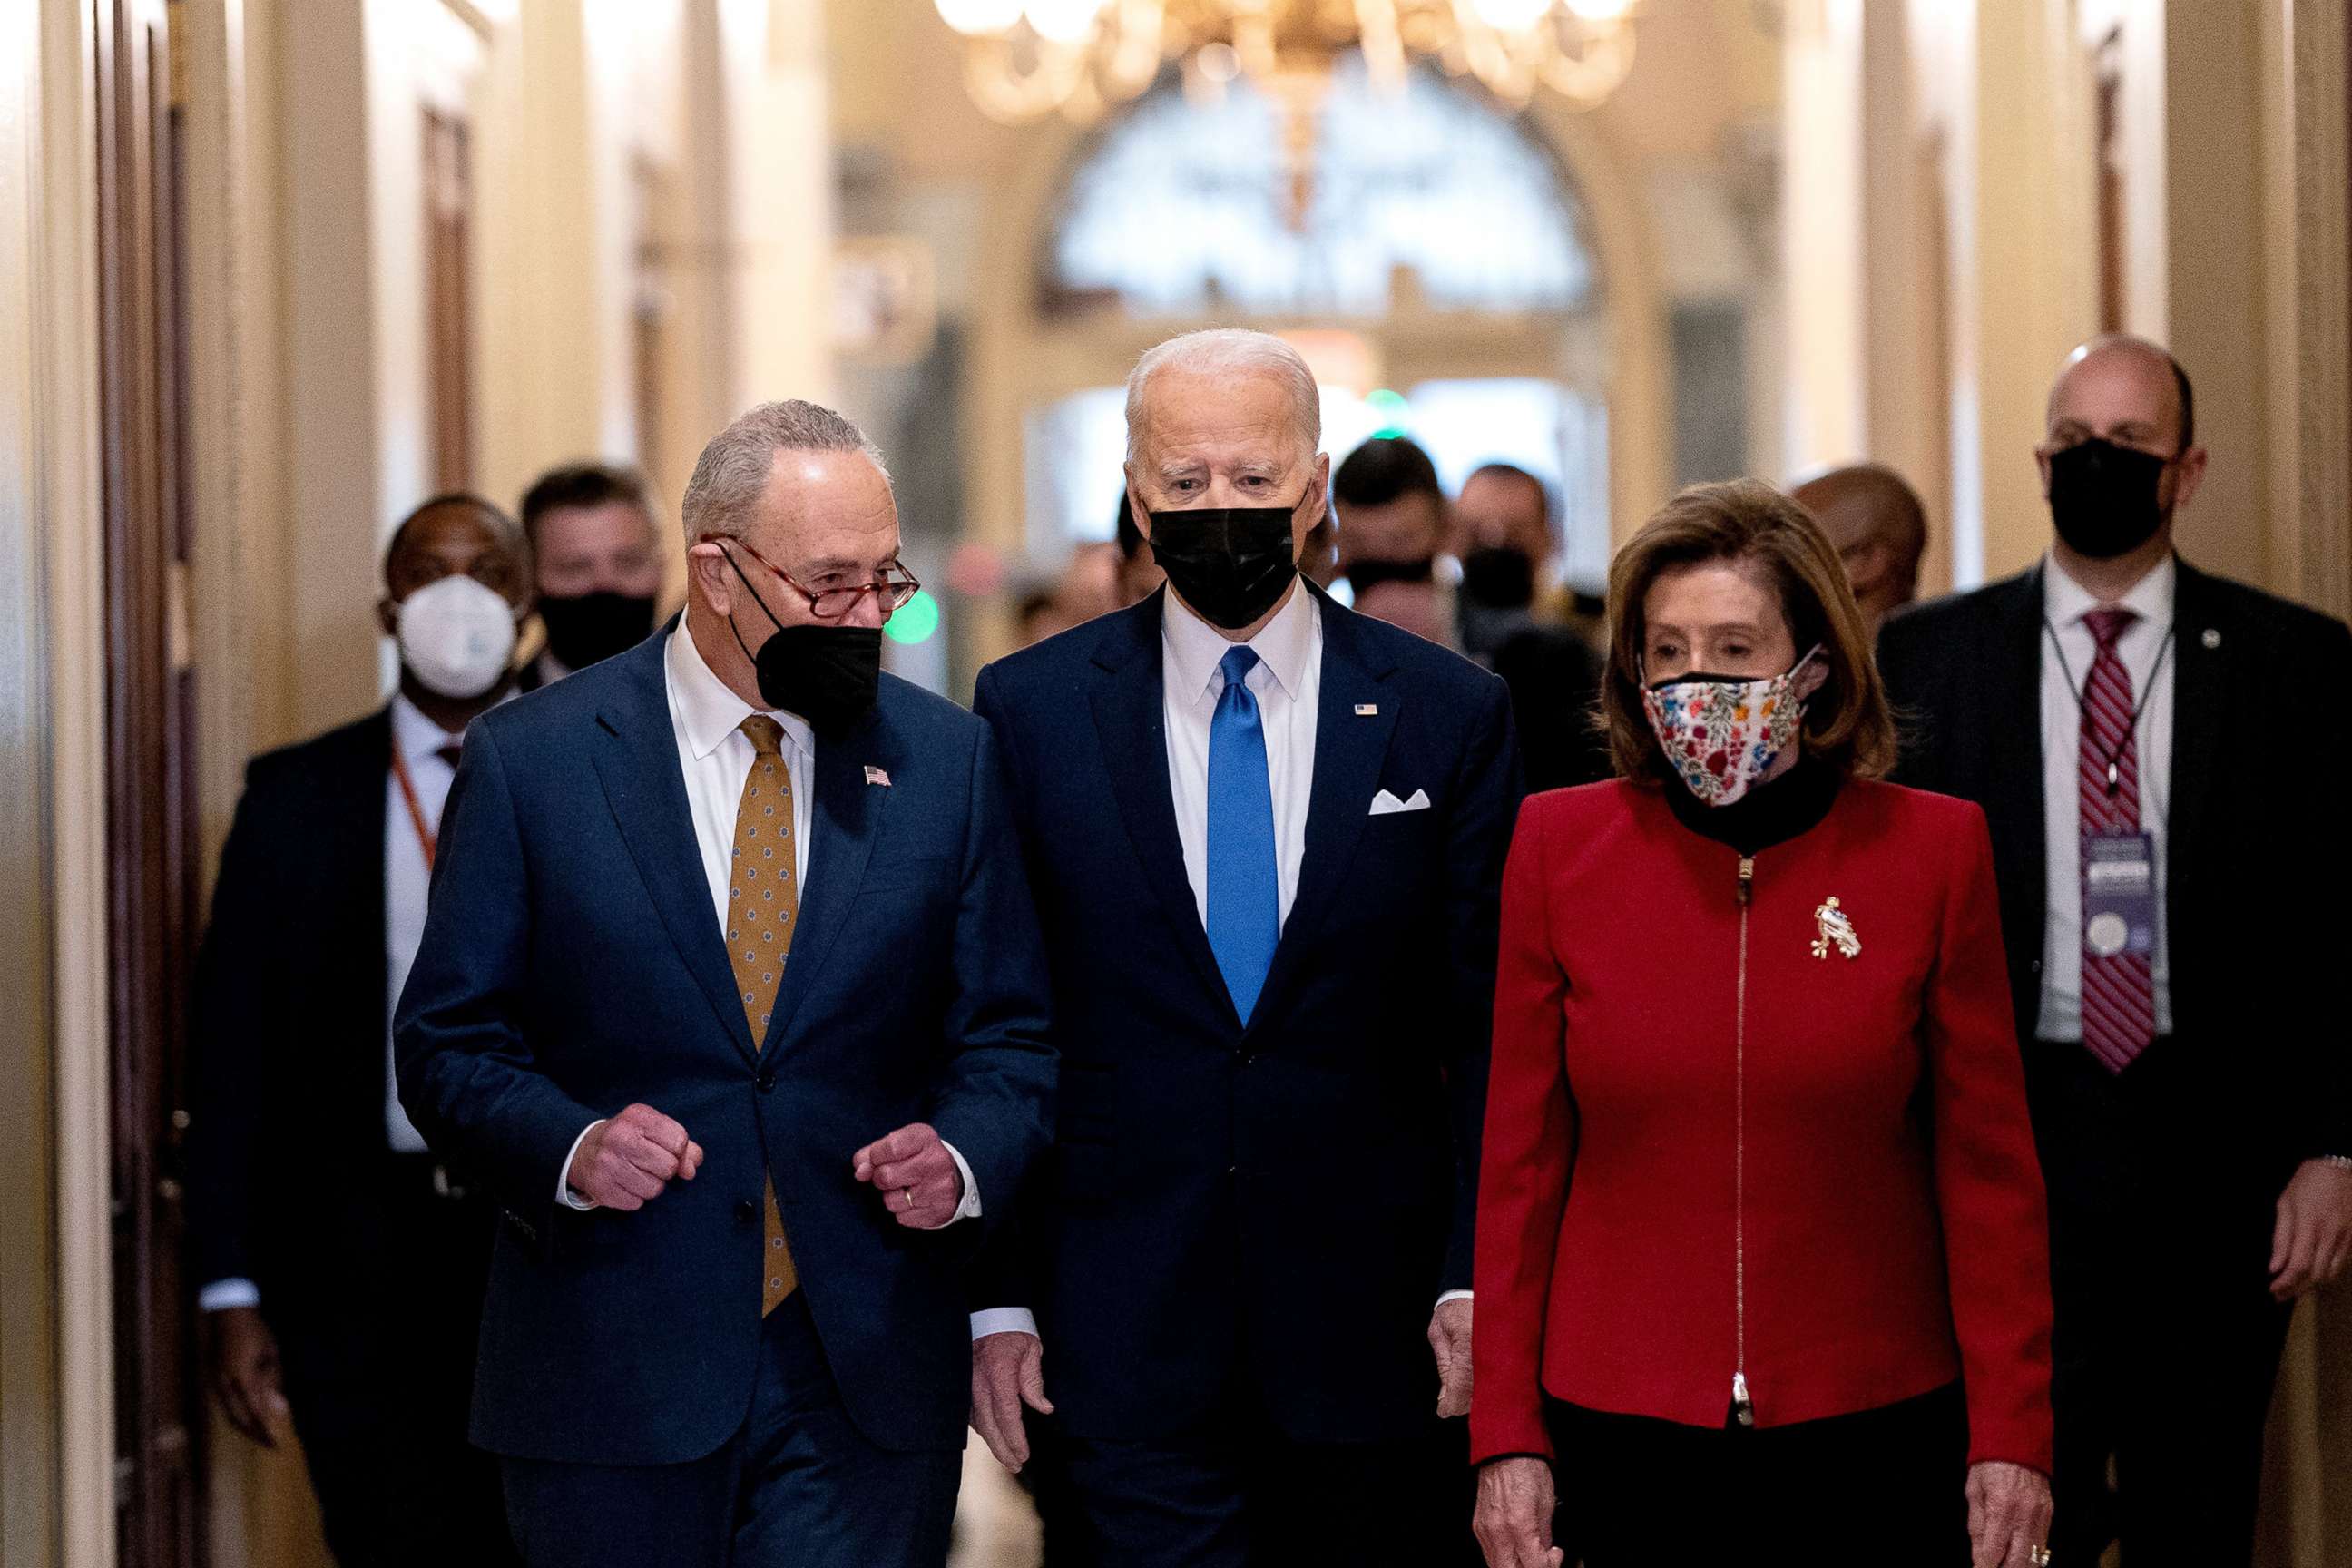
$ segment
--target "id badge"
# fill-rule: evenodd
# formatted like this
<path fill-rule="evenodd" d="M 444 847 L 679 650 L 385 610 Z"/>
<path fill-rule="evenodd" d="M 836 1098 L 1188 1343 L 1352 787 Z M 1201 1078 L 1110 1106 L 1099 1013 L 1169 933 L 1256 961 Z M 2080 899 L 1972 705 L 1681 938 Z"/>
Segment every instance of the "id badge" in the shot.
<path fill-rule="evenodd" d="M 2084 879 L 2083 934 L 2085 952 L 2098 957 L 2153 955 L 2158 909 L 2152 835 L 2141 833 L 2098 835 L 2086 841 Z"/>

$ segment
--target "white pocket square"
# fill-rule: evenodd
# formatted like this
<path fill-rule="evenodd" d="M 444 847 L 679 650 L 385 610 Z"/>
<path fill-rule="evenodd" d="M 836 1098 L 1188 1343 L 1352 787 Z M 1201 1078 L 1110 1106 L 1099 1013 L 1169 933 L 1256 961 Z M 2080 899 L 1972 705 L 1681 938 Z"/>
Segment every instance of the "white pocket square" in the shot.
<path fill-rule="evenodd" d="M 1382 789 L 1373 797 L 1369 815 L 1378 816 L 1430 809 L 1431 803 L 1424 790 L 1416 789 L 1409 799 L 1401 800 L 1388 790 Z"/>

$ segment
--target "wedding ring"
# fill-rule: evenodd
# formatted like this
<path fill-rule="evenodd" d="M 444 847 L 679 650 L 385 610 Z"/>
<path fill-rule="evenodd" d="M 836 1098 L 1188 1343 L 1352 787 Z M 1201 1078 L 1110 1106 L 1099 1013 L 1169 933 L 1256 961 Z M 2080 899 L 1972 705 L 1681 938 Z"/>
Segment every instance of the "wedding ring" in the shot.
<path fill-rule="evenodd" d="M 2046 1546 L 2036 1546 L 2031 1549 L 2030 1556 L 2033 1568 L 2048 1568 L 2052 1561 L 2052 1553 Z"/>
<path fill-rule="evenodd" d="M 910 1186 L 901 1190 L 906 1199 L 906 1211 L 910 1213 L 916 1204 L 916 1196 L 914 1189 Z"/>

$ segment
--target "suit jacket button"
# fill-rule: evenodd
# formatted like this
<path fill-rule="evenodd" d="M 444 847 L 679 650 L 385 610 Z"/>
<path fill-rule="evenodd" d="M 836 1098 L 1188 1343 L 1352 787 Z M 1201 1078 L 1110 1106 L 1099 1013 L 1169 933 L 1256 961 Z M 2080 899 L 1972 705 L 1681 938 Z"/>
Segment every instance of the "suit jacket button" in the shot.
<path fill-rule="evenodd" d="M 761 1069 L 756 1079 L 756 1086 L 761 1092 L 765 1093 L 772 1090 L 776 1080 L 773 1068 Z"/>
<path fill-rule="evenodd" d="M 734 1216 L 737 1223 L 748 1226 L 757 1222 L 759 1215 L 759 1205 L 748 1199 L 739 1201 L 734 1207 Z"/>

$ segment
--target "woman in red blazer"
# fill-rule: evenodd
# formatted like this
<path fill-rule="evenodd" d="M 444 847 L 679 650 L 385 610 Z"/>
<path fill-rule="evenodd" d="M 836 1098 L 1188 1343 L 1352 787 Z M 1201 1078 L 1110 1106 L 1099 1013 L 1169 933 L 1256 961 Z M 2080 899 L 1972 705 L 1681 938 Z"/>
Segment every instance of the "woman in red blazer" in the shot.
<path fill-rule="evenodd" d="M 1804 510 L 1767 486 L 1748 481 L 1686 490 L 1650 521 L 1613 563 L 1604 715 L 1620 779 L 1528 800 L 1508 859 L 1476 1238 L 1473 1458 L 1482 1464 L 1475 1526 L 1492 1568 L 1801 1562 L 2030 1568 L 2045 1563 L 2052 1439 L 2046 1219 L 2007 988 L 1990 840 L 1978 806 L 1877 782 L 1895 753 L 1895 731 L 1836 551 Z"/>

